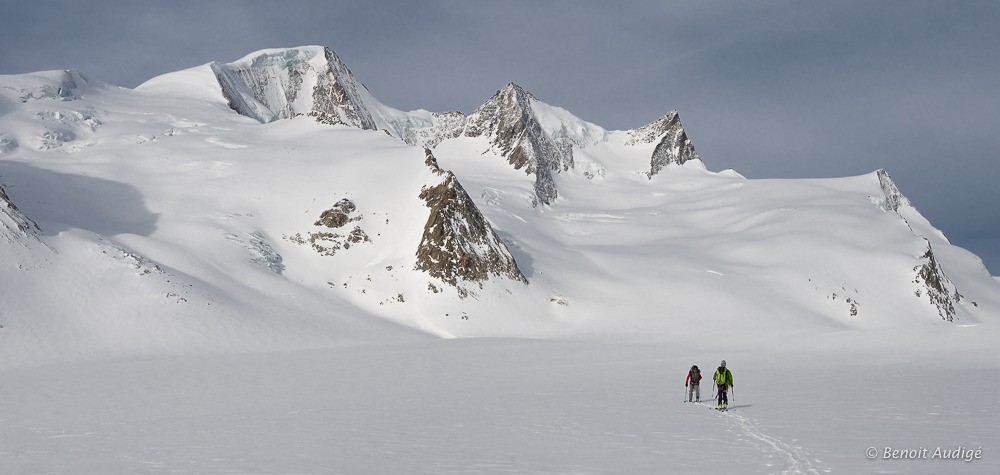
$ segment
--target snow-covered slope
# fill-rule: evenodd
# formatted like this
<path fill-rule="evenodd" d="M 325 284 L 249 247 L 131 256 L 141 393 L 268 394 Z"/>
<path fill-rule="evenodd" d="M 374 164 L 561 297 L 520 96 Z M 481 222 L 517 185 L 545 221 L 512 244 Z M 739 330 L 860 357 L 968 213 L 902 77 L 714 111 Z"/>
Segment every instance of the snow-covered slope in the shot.
<path fill-rule="evenodd" d="M 748 180 L 733 171 L 712 172 L 701 161 L 676 112 L 632 131 L 606 131 L 510 83 L 472 113 L 401 112 L 380 103 L 328 47 L 260 51 L 232 63 L 213 63 L 155 78 L 134 90 L 105 86 L 73 70 L 0 77 L 0 169 L 3 273 L 2 365 L 14 366 L 76 358 L 308 348 L 366 341 L 399 341 L 435 336 L 552 337 L 602 335 L 676 342 L 700 338 L 766 340 L 776 332 L 887 328 L 992 323 L 1000 316 L 1000 286 L 974 255 L 949 243 L 904 197 L 883 170 L 857 177 L 803 180 Z"/>
<path fill-rule="evenodd" d="M 649 164 L 647 174 L 650 178 L 666 167 L 700 160 L 684 130 L 677 112 L 673 111 L 651 124 L 629 131 L 609 131 L 577 117 L 565 109 L 547 104 L 516 84 L 510 83 L 467 117 L 459 112 L 421 115 L 429 125 L 420 125 L 421 121 L 410 121 L 414 125 L 403 133 L 404 141 L 414 145 L 436 147 L 442 142 L 455 140 L 473 142 L 472 149 L 484 155 L 496 155 L 506 160 L 514 169 L 523 171 L 533 183 L 535 204 L 552 205 L 558 197 L 558 175 L 577 167 L 573 151 L 610 145 L 617 146 L 613 153 L 644 154 Z M 601 168 L 585 162 L 581 168 L 590 175 L 602 173 Z"/>
<path fill-rule="evenodd" d="M 215 62 L 185 71 L 168 74 L 154 78 L 139 86 L 138 90 L 184 96 L 220 97 L 207 91 L 217 91 L 230 107 L 237 112 L 265 123 L 301 115 L 311 116 L 321 123 L 346 125 L 369 130 L 385 130 L 400 138 L 406 128 L 424 126 L 429 123 L 420 117 L 396 110 L 379 102 L 355 76 L 331 48 L 318 46 L 304 46 L 296 48 L 260 50 L 231 63 Z"/>

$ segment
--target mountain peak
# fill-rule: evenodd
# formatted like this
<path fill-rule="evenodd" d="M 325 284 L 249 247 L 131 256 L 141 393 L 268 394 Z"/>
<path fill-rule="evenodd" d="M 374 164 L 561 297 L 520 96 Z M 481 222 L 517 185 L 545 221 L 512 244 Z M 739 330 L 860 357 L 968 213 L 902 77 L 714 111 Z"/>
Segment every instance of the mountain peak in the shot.
<path fill-rule="evenodd" d="M 440 279 L 457 288 L 463 298 L 470 295 L 470 290 L 464 287 L 462 283 L 477 283 L 481 286 L 492 275 L 527 284 L 527 280 L 519 268 L 513 256 L 453 173 L 439 167 L 433 153 L 425 148 L 425 162 L 435 173 L 443 178 L 435 185 L 423 187 L 419 196 L 423 200 L 430 211 L 416 255 L 417 261 L 415 269 L 428 272 L 432 276 Z"/>
<path fill-rule="evenodd" d="M 525 89 L 521 86 L 513 82 L 509 82 L 505 87 L 497 91 L 496 95 L 512 95 L 525 96 L 530 99 L 537 100 L 537 98 L 529 91 Z"/>
<path fill-rule="evenodd" d="M 305 114 L 315 117 L 320 123 L 341 124 L 372 130 L 379 128 L 378 113 L 383 107 L 360 82 L 331 48 L 318 46 L 306 46 L 294 48 L 260 50 L 231 63 L 211 63 L 211 67 L 230 107 L 239 113 L 254 118 L 263 123 Z"/>
<path fill-rule="evenodd" d="M 675 109 L 655 121 L 651 123 L 635 129 L 628 131 L 629 139 L 627 145 L 634 145 L 640 143 L 651 143 L 655 142 L 672 127 L 680 123 L 679 112 Z"/>
<path fill-rule="evenodd" d="M 911 206 L 907 198 L 902 194 L 885 169 L 878 169 L 876 174 L 885 199 L 885 209 L 898 213 L 900 206 Z"/>
<path fill-rule="evenodd" d="M 651 178 L 668 165 L 681 165 L 692 160 L 700 160 L 692 141 L 687 136 L 682 125 L 678 111 L 674 110 L 652 123 L 629 132 L 630 138 L 627 144 L 652 143 L 658 139 L 659 142 L 653 152 L 650 163 L 650 171 L 647 175 Z"/>
<path fill-rule="evenodd" d="M 545 130 L 552 127 L 552 116 L 543 112 L 556 109 L 537 100 L 534 95 L 513 83 L 509 83 L 506 87 L 498 91 L 489 100 L 468 116 L 464 133 L 468 137 L 488 137 L 493 148 L 519 170 L 523 168 L 527 174 L 535 174 L 535 198 L 543 204 L 551 204 L 557 196 L 553 173 L 567 170 L 573 166 L 572 141 L 563 137 L 556 138 Z M 549 127 L 543 126 L 544 121 Z"/>

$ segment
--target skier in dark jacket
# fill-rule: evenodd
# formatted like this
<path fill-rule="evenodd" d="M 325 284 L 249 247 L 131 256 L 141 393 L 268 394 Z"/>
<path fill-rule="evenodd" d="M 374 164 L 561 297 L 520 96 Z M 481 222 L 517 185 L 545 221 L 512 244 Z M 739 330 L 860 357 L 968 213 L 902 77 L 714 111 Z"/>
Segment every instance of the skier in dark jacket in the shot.
<path fill-rule="evenodd" d="M 700 371 L 697 365 L 693 365 L 689 371 L 685 383 L 685 387 L 689 387 L 688 392 L 687 402 L 700 402 L 700 381 L 702 378 Z"/>
<path fill-rule="evenodd" d="M 715 384 L 718 389 L 718 397 L 717 410 L 728 410 L 728 389 L 733 386 L 733 377 L 731 371 L 726 368 L 726 361 L 722 360 L 720 365 L 713 377 Z"/>

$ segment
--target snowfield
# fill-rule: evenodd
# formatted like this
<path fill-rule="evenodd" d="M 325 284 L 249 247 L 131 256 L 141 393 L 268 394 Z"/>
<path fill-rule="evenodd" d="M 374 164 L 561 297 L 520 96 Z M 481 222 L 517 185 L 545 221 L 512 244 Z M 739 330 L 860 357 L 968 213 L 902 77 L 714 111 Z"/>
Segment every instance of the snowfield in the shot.
<path fill-rule="evenodd" d="M 689 346 L 506 339 L 458 339 L 261 354 L 189 357 L 59 365 L 3 371 L 0 414 L 0 465 L 5 473 L 715 473 L 995 473 L 1000 467 L 994 406 L 998 369 L 995 359 L 975 357 L 973 351 L 991 354 L 997 335 L 969 337 L 970 328 L 954 328 L 939 336 L 927 331 L 869 335 L 856 331 L 803 338 L 779 350 L 760 348 L 715 348 L 707 341 Z M 737 388 L 728 413 L 719 413 L 706 404 L 682 404 L 684 375 L 692 363 L 709 372 L 725 356 Z M 981 460 L 868 460 L 868 447 L 899 449 L 981 447 Z M 881 346 L 894 337 L 906 338 L 910 343 Z M 802 340 L 823 342 L 810 352 Z M 702 398 L 708 400 L 711 387 L 706 377 Z"/>
<path fill-rule="evenodd" d="M 989 275 L 977 256 L 952 244 L 910 204 L 883 169 L 856 177 L 798 180 L 747 179 L 734 170 L 711 171 L 711 156 L 652 167 L 651 156 L 680 157 L 687 135 L 664 120 L 633 131 L 607 131 L 510 84 L 491 99 L 502 106 L 477 110 L 474 125 L 461 113 L 400 112 L 379 102 L 329 49 L 305 47 L 255 52 L 234 63 L 213 63 L 155 78 L 133 91 L 108 85 L 73 70 L 0 77 L 0 414 L 0 473 L 1000 473 L 1000 419 L 993 410 L 1000 387 L 1000 279 Z M 454 284 L 423 269 L 465 270 L 482 262 L 419 262 L 418 247 L 434 240 L 471 251 L 468 259 L 511 256 L 528 283 L 495 272 L 484 280 L 459 279 Z M 452 215 L 430 228 L 431 202 L 424 193 L 445 181 L 450 170 L 500 240 L 466 235 L 474 215 Z M 704 372 L 703 402 L 712 399 L 710 373 L 725 358 L 738 386 L 728 412 L 682 401 L 686 370 L 696 363 Z M 558 191 L 548 206 L 539 191 Z M 506 253 L 484 245 L 501 241 Z"/>

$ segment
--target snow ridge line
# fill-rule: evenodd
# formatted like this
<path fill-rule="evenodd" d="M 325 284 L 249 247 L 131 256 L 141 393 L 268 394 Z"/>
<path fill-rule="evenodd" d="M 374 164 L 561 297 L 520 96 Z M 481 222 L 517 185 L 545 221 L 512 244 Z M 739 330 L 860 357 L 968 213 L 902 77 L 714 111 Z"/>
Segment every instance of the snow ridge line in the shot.
<path fill-rule="evenodd" d="M 732 419 L 741 431 L 748 436 L 758 441 L 789 463 L 787 468 L 779 473 L 782 475 L 813 474 L 820 475 L 820 473 L 800 450 L 775 437 L 765 434 L 760 427 L 747 417 L 725 411 L 725 415 Z"/>

